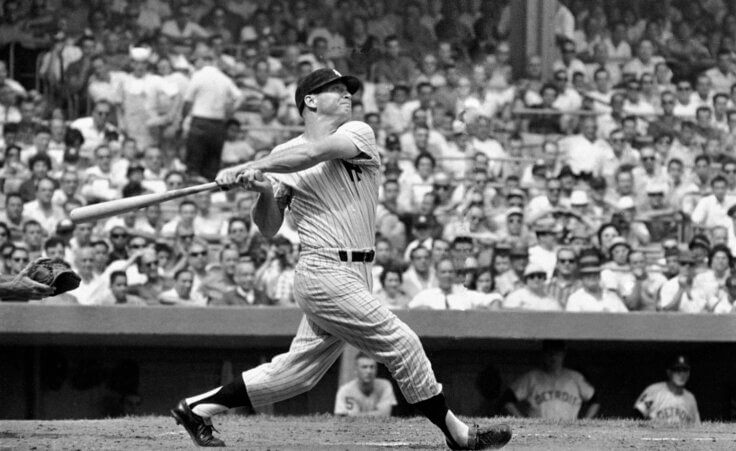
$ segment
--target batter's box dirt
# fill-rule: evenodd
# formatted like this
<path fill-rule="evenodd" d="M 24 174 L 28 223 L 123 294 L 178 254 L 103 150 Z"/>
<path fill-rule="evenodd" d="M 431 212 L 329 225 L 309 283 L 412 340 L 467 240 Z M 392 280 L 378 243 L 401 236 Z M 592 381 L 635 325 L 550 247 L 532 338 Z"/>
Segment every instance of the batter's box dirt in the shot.
<path fill-rule="evenodd" d="M 275 417 L 260 415 L 251 417 L 225 416 L 216 418 L 215 425 L 229 448 L 239 450 L 301 451 L 444 450 L 442 435 L 424 418 L 348 418 L 325 415 L 300 417 Z M 527 419 L 493 418 L 466 419 L 481 424 L 492 422 L 507 422 L 514 430 L 514 437 L 505 449 L 550 451 L 575 450 L 583 451 L 612 450 L 736 450 L 736 433 L 732 424 L 710 423 L 686 427 L 659 425 L 641 421 L 617 420 L 602 420 L 561 422 Z M 168 417 L 130 417 L 122 419 L 58 421 L 0 421 L 0 450 L 173 450 L 194 448 L 187 434 Z"/>

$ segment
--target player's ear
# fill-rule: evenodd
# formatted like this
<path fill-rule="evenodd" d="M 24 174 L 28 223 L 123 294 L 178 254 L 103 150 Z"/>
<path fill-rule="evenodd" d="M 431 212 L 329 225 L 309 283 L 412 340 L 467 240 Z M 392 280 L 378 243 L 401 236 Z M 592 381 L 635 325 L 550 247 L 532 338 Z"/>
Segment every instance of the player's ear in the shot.
<path fill-rule="evenodd" d="M 316 95 L 310 94 L 309 94 L 304 97 L 304 102 L 306 107 L 313 109 L 317 108 L 316 107 Z"/>

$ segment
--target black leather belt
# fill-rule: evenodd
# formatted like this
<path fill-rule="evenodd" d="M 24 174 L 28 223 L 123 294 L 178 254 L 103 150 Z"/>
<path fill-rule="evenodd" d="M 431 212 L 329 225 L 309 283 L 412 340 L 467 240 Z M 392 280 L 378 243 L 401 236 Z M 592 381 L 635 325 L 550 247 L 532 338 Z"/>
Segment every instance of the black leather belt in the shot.
<path fill-rule="evenodd" d="M 338 251 L 339 258 L 342 262 L 346 262 L 350 261 L 355 262 L 364 262 L 369 263 L 373 261 L 375 256 L 375 251 L 371 250 L 366 252 L 360 251 L 354 251 L 350 252 L 342 250 Z"/>

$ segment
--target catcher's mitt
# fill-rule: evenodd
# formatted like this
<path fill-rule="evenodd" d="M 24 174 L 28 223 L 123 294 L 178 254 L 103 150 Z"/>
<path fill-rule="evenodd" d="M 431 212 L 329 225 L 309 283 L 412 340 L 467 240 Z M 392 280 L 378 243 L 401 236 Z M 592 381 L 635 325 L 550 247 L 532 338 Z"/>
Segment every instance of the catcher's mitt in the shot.
<path fill-rule="evenodd" d="M 55 288 L 54 296 L 75 289 L 80 285 L 81 279 L 71 268 L 71 266 L 63 260 L 58 259 L 40 259 L 33 262 L 28 269 L 27 276 L 33 280 Z"/>

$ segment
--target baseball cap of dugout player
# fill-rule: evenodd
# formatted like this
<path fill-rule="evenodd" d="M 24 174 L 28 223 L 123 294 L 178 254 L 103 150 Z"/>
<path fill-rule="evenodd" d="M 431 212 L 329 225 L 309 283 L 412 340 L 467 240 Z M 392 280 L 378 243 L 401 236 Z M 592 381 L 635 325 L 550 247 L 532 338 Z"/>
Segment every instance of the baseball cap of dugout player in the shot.
<path fill-rule="evenodd" d="M 301 116 L 304 108 L 304 96 L 317 92 L 320 88 L 337 81 L 345 83 L 349 93 L 353 94 L 359 90 L 362 86 L 362 82 L 358 78 L 348 75 L 344 76 L 334 69 L 323 68 L 316 70 L 299 80 L 295 95 L 295 102 Z"/>
<path fill-rule="evenodd" d="M 675 371 L 682 370 L 689 371 L 691 367 L 690 366 L 689 359 L 683 355 L 678 355 L 675 359 L 670 362 L 668 369 Z"/>

